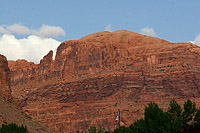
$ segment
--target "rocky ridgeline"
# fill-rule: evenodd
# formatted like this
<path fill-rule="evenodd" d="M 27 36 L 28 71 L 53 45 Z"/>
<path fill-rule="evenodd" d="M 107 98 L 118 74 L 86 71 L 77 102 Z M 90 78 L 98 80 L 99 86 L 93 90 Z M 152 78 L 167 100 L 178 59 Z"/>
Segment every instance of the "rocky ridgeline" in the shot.
<path fill-rule="evenodd" d="M 13 96 L 19 100 L 19 105 L 29 114 L 37 120 L 56 132 L 72 132 L 78 129 L 82 130 L 87 129 L 90 125 L 94 125 L 113 129 L 117 110 L 121 109 L 121 124 L 125 125 L 129 125 L 134 121 L 142 117 L 144 112 L 144 107 L 151 101 L 157 102 L 161 107 L 166 108 L 172 98 L 176 99 L 180 104 L 188 98 L 194 100 L 200 107 L 200 64 L 200 48 L 192 43 L 173 43 L 160 39 L 123 30 L 114 32 L 101 32 L 92 34 L 77 40 L 63 42 L 57 49 L 55 60 L 52 59 L 53 53 L 51 50 L 38 64 L 31 63 L 24 60 L 10 61 L 9 66 L 11 70 L 11 84 L 13 92 Z"/>

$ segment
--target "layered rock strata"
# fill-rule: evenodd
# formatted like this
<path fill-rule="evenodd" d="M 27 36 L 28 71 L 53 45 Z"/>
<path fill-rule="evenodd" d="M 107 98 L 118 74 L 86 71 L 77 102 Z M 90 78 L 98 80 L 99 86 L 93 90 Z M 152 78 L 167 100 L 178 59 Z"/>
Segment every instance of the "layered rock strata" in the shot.
<path fill-rule="evenodd" d="M 11 95 L 11 90 L 9 85 L 10 77 L 10 71 L 8 67 L 8 63 L 6 57 L 2 55 L 0 55 L 0 95 L 7 98 L 7 99 L 11 99 L 12 98 Z"/>
<path fill-rule="evenodd" d="M 0 55 L 0 127 L 3 123 L 4 124 L 14 123 L 21 126 L 22 124 L 25 126 L 27 126 L 29 132 L 33 133 L 38 132 L 53 132 L 48 129 L 42 126 L 37 122 L 32 119 L 31 117 L 24 113 L 22 109 L 16 106 L 15 101 L 12 99 L 10 85 L 9 87 L 10 77 L 10 71 L 8 67 L 8 63 L 6 57 L 2 55 Z"/>
<path fill-rule="evenodd" d="M 68 41 L 64 42 L 58 47 L 55 60 L 52 59 L 53 54 L 51 50 L 37 65 L 26 61 L 9 62 L 9 66 L 11 70 L 11 84 L 13 91 L 13 96 L 19 99 L 19 104 L 27 113 L 31 115 L 37 120 L 56 132 L 72 132 L 78 129 L 82 130 L 87 129 L 90 125 L 94 125 L 113 129 L 117 110 L 121 109 L 121 123 L 125 125 L 129 125 L 139 118 L 143 116 L 144 107 L 151 101 L 157 102 L 162 107 L 166 109 L 170 100 L 174 98 L 181 103 L 189 98 L 196 102 L 200 107 L 200 63 L 200 48 L 192 43 L 172 43 L 164 40 L 143 35 L 123 30 L 124 31 L 94 33 L 78 40 Z"/>

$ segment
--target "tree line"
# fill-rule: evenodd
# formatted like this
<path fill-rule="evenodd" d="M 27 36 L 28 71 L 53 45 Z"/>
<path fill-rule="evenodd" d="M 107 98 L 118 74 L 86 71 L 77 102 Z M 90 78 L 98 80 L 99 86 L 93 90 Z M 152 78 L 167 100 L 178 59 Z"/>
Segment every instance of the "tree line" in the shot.
<path fill-rule="evenodd" d="M 92 133 L 200 133 L 200 109 L 197 109 L 196 106 L 195 102 L 193 102 L 189 99 L 185 102 L 184 103 L 183 108 L 175 101 L 177 100 L 171 100 L 167 111 L 163 111 L 158 105 L 158 104 L 152 102 L 148 104 L 148 105 L 145 109 L 144 118 L 139 119 L 129 126 L 128 127 L 122 126 L 113 130 L 114 131 L 103 129 L 105 128 L 96 128 L 95 126 L 91 126 L 87 131 L 81 131 L 77 130 L 76 133 L 83 133 L 87 132 Z"/>
<path fill-rule="evenodd" d="M 28 133 L 27 126 L 22 126 L 24 125 L 18 126 L 18 125 L 14 123 L 11 123 L 7 125 L 6 124 L 2 124 L 0 128 L 0 133 Z"/>

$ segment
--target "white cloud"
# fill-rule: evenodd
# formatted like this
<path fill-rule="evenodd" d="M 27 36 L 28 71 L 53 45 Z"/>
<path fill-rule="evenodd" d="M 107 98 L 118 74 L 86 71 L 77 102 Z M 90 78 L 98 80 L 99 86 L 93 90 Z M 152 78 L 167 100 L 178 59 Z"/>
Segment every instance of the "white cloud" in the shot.
<path fill-rule="evenodd" d="M 112 32 L 112 28 L 111 24 L 109 24 L 105 27 L 105 31 L 107 31 Z"/>
<path fill-rule="evenodd" d="M 52 38 L 60 36 L 64 36 L 66 35 L 64 30 L 60 27 L 58 26 L 54 26 L 43 24 L 40 28 L 36 29 L 31 29 L 27 27 L 20 23 L 18 24 L 14 24 L 9 26 L 5 25 L 0 25 L 0 34 L 11 34 L 28 35 L 36 35 L 40 37 L 48 37 Z"/>
<path fill-rule="evenodd" d="M 4 34 L 1 36 L 0 37 L 0 54 L 2 54 L 6 56 L 8 60 L 27 59 L 25 60 L 36 62 L 34 63 L 39 63 L 40 59 L 42 59 L 44 55 L 45 55 L 51 50 L 53 50 L 55 55 L 56 48 L 60 45 L 58 44 L 62 43 L 52 38 L 43 38 L 33 35 L 28 36 L 27 38 L 17 39 L 16 39 L 14 35 Z"/>
<path fill-rule="evenodd" d="M 59 35 L 65 36 L 65 32 L 64 31 L 61 27 L 56 26 L 44 25 L 46 24 L 42 25 L 42 26 L 39 30 L 35 31 L 35 34 L 42 37 L 54 37 L 61 36 Z"/>
<path fill-rule="evenodd" d="M 50 50 L 54 50 L 54 55 L 56 52 L 56 48 L 60 45 L 58 44 L 62 43 L 52 38 L 60 36 L 65 36 L 65 32 L 64 31 L 61 27 L 57 26 L 52 26 L 44 24 L 39 28 L 37 29 L 31 29 L 27 27 L 20 23 L 17 24 L 9 25 L 0 25 L 0 54 L 2 54 L 6 56 L 8 60 L 27 59 L 25 60 L 36 62 L 34 63 L 39 63 L 40 59 L 42 59 L 44 55 L 46 55 Z M 17 35 L 23 35 L 27 36 L 24 38 L 18 39 L 14 36 Z"/>
<path fill-rule="evenodd" d="M 5 29 L 3 25 L 0 25 L 0 34 L 9 34 L 9 32 L 6 28 Z"/>
<path fill-rule="evenodd" d="M 151 36 L 155 36 L 153 37 L 157 36 L 157 35 L 154 29 L 149 27 L 144 27 L 146 28 L 142 28 L 140 31 L 140 33 L 146 35 Z"/>
<path fill-rule="evenodd" d="M 16 34 L 25 35 L 31 34 L 31 29 L 30 29 L 25 26 L 21 24 L 14 24 L 12 25 L 11 25 L 7 27 L 6 27 L 9 32 L 12 33 Z"/>
<path fill-rule="evenodd" d="M 195 37 L 194 41 L 191 41 L 194 43 L 198 45 L 199 47 L 200 45 L 200 34 L 199 34 Z"/>

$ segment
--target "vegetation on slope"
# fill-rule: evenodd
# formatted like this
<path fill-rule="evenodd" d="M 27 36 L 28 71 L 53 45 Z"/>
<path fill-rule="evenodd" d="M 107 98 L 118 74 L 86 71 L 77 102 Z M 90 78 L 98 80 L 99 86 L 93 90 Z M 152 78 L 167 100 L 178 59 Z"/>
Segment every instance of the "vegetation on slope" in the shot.
<path fill-rule="evenodd" d="M 31 132 L 47 132 L 51 133 L 52 131 L 41 125 L 36 121 L 33 119 L 28 115 L 23 112 L 23 110 L 18 107 L 17 106 L 17 105 L 13 103 L 8 101 L 4 98 L 0 96 L 0 127 L 3 127 L 3 124 L 15 123 L 17 125 L 22 125 L 22 124 L 27 126 L 28 130 Z"/>
<path fill-rule="evenodd" d="M 197 109 L 195 103 L 188 99 L 184 104 L 182 109 L 180 105 L 174 100 L 171 100 L 170 104 L 167 111 L 165 112 L 160 108 L 159 108 L 158 104 L 152 102 L 148 104 L 148 105 L 145 109 L 144 118 L 140 119 L 136 121 L 128 127 L 122 126 L 118 128 L 117 127 L 114 131 L 108 130 L 106 130 L 102 128 L 97 129 L 95 126 L 91 126 L 88 130 L 89 133 L 140 133 L 175 133 L 200 132 L 200 109 Z M 77 129 L 77 133 L 80 132 Z"/>
<path fill-rule="evenodd" d="M 24 127 L 23 125 L 21 126 L 19 126 L 13 123 L 6 125 L 3 124 L 1 128 L 0 126 L 0 133 L 28 133 L 27 126 Z"/>

